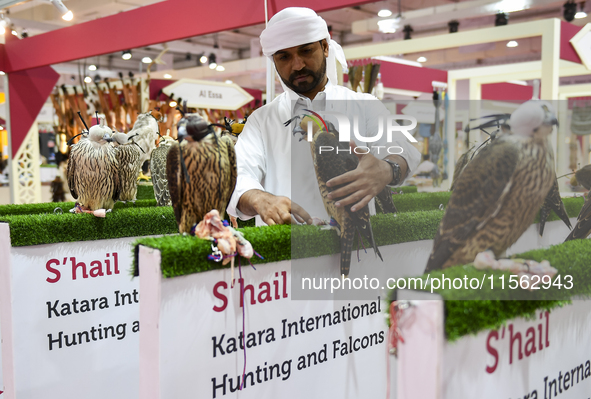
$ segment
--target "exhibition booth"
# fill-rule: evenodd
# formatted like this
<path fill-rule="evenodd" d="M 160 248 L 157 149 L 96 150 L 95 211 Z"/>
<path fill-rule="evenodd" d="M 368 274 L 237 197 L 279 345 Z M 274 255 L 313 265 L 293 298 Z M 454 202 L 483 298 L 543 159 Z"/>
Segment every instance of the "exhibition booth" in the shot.
<path fill-rule="evenodd" d="M 136 201 L 119 202 L 101 217 L 78 212 L 75 202 L 40 203 L 42 178 L 51 172 L 41 171 L 37 115 L 48 99 L 53 104 L 59 142 L 86 140 L 77 137 L 104 118 L 114 131 L 130 132 L 139 115 L 158 108 L 158 131 L 161 136 L 180 137 L 179 120 L 192 113 L 241 139 L 229 121 L 240 124 L 271 98 L 268 91 L 213 80 L 213 70 L 204 66 L 177 70 L 161 68 L 142 74 L 98 81 L 86 96 L 82 85 L 56 87 L 59 77 L 50 65 L 263 23 L 264 17 L 291 5 L 281 0 L 267 10 L 265 4 L 221 3 L 217 12 L 206 10 L 197 25 L 186 0 L 169 0 L 20 40 L 7 36 L 0 65 L 5 72 L 11 203 L 0 207 L 0 399 L 117 398 L 378 398 L 583 398 L 591 392 L 591 329 L 590 282 L 591 247 L 586 239 L 564 242 L 590 204 L 562 177 L 589 164 L 589 136 L 575 135 L 571 128 L 576 99 L 589 97 L 591 84 L 561 84 L 561 79 L 589 75 L 591 56 L 586 47 L 591 25 L 582 28 L 553 18 L 431 36 L 343 47 L 349 69 L 338 71 L 341 84 L 378 96 L 391 113 L 417 118 L 416 147 L 431 165 L 389 193 L 397 212 L 385 212 L 380 205 L 370 220 L 379 260 L 366 236 L 353 238 L 349 278 L 341 276 L 342 241 L 334 227 L 296 224 L 255 227 L 254 220 L 237 221 L 236 229 L 255 249 L 250 259 L 235 254 L 220 260 L 216 240 L 179 232 L 179 207 L 159 205 L 157 184 L 138 184 Z M 425 269 L 455 191 L 450 191 L 459 157 L 488 140 L 491 130 L 477 127 L 490 113 L 509 115 L 529 99 L 551 101 L 561 124 L 549 135 L 565 217 L 551 212 L 537 218 L 502 256 L 516 261 L 548 261 L 554 270 L 548 286 L 532 287 L 532 280 L 512 280 L 518 273 L 463 264 L 432 271 Z M 403 61 L 390 55 L 419 53 L 534 37 L 541 39 L 541 60 L 443 71 Z M 280 82 L 264 56 L 225 62 L 225 73 L 265 74 L 274 87 Z M 358 2 L 335 0 L 313 8 L 318 12 L 355 6 Z M 88 46 L 85 31 L 106 31 Z M 172 29 L 158 31 L 141 28 L 156 23 Z M 434 154 L 436 138 L 443 144 Z"/>

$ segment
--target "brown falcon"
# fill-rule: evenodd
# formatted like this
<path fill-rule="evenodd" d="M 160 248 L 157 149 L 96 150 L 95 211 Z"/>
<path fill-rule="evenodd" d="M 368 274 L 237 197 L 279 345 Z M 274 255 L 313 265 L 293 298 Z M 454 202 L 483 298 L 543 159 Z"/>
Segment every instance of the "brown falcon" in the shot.
<path fill-rule="evenodd" d="M 130 201 L 135 202 L 137 191 L 137 181 L 141 168 L 141 158 L 143 151 L 139 145 L 131 140 L 131 135 L 117 132 L 113 136 L 119 166 L 120 188 L 120 192 L 118 200 L 123 202 Z"/>
<path fill-rule="evenodd" d="M 180 144 L 174 143 L 167 154 L 167 175 L 171 199 L 176 219 L 181 233 L 189 233 L 193 225 L 201 221 L 206 214 L 213 209 L 218 210 L 222 219 L 235 186 L 237 177 L 236 158 L 232 141 L 227 137 L 220 137 L 206 121 L 197 114 L 186 115 L 186 139 Z"/>
<path fill-rule="evenodd" d="M 119 195 L 120 185 L 118 170 L 118 163 L 115 148 L 106 140 L 110 138 L 111 129 L 104 125 L 104 118 L 99 125 L 92 126 L 89 130 L 87 138 L 83 138 L 76 144 L 72 145 L 67 171 L 68 184 L 72 195 L 80 205 L 93 211 L 100 209 L 111 209 Z"/>
<path fill-rule="evenodd" d="M 554 181 L 552 187 L 549 192 L 540 210 L 539 233 L 541 237 L 543 235 L 545 223 L 549 215 L 551 210 L 552 210 L 556 213 L 569 229 L 573 229 L 572 228 L 569 217 L 567 213 L 559 191 L 559 186 L 557 178 L 554 171 Z"/>
<path fill-rule="evenodd" d="M 576 239 L 583 239 L 589 236 L 591 232 L 591 196 L 588 194 L 583 206 L 577 218 L 577 222 L 574 228 L 567 237 L 565 241 Z M 580 184 L 588 190 L 591 189 L 591 166 L 587 165 L 576 172 L 575 175 L 578 182 Z"/>
<path fill-rule="evenodd" d="M 350 211 L 351 206 L 336 207 L 335 200 L 329 200 L 327 197 L 330 192 L 336 190 L 342 186 L 327 187 L 326 182 L 349 171 L 356 169 L 359 161 L 356 156 L 346 151 L 349 147 L 349 143 L 342 143 L 337 140 L 338 133 L 332 124 L 327 122 L 328 131 L 319 128 L 313 124 L 314 135 L 311 144 L 312 157 L 319 187 L 324 206 L 329 216 L 337 223 L 340 236 L 341 251 L 340 266 L 340 273 L 345 276 L 349 275 L 352 245 L 358 231 L 366 239 L 373 248 L 377 256 L 383 260 L 375 242 L 370 220 L 368 205 L 355 212 Z M 293 134 L 303 134 L 310 118 L 304 117 L 300 124 L 301 129 L 294 129 Z M 331 151 L 320 151 L 320 147 L 334 149 Z M 389 197 L 391 202 L 391 191 L 386 187 Z M 336 152 L 337 147 L 342 151 Z"/>
<path fill-rule="evenodd" d="M 137 144 L 142 149 L 139 162 L 141 168 L 145 162 L 149 160 L 152 152 L 156 145 L 156 141 L 160 135 L 158 122 L 160 117 L 159 111 L 151 111 L 150 112 L 139 114 L 137 119 L 132 129 L 128 134 L 130 141 Z M 141 173 L 139 179 L 146 179 L 148 178 Z"/>
<path fill-rule="evenodd" d="M 478 253 L 491 249 L 497 257 L 503 254 L 506 249 L 513 244 L 532 223 L 554 182 L 554 162 L 548 137 L 557 123 L 556 117 L 549 103 L 542 101 L 528 101 L 520 106 L 511 116 L 509 123 L 512 134 L 502 135 L 480 151 L 464 169 L 457 180 L 445 213 L 435 237 L 432 251 L 426 267 L 426 272 L 472 262 Z"/>
<path fill-rule="evenodd" d="M 575 226 L 568 236 L 565 241 L 576 239 L 583 239 L 589 236 L 591 232 L 591 196 L 588 194 L 583 206 L 577 218 L 577 222 Z"/>
<path fill-rule="evenodd" d="M 157 206 L 172 206 L 168 185 L 168 181 L 166 173 L 167 156 L 171 146 L 176 142 L 171 136 L 162 136 L 158 147 L 153 150 L 150 162 L 150 167 L 155 197 L 157 201 Z"/>

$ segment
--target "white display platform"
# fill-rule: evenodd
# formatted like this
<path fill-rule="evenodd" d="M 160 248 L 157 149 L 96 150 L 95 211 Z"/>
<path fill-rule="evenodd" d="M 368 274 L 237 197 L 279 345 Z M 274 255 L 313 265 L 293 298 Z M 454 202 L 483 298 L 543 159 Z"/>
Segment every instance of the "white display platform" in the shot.
<path fill-rule="evenodd" d="M 140 246 L 139 254 L 142 300 L 140 307 L 140 395 L 141 399 L 221 398 L 302 397 L 375 398 L 387 396 L 387 331 L 384 304 L 379 306 L 380 313 L 329 326 L 322 325 L 322 316 L 349 307 L 370 306 L 380 297 L 382 301 L 389 294 L 386 287 L 363 291 L 359 296 L 354 292 L 334 294 L 293 292 L 291 280 L 297 281 L 304 276 L 325 278 L 338 276 L 339 254 L 259 265 L 256 271 L 249 266 L 241 268 L 246 285 L 245 328 L 247 339 L 246 363 L 247 387 L 240 392 L 236 381 L 243 378 L 244 354 L 239 345 L 243 319 L 239 284 L 230 290 L 231 271 L 224 269 L 170 278 L 162 278 L 159 250 Z M 383 282 L 385 277 L 417 276 L 422 274 L 432 246 L 432 240 L 426 240 L 379 247 L 385 261 L 382 268 L 369 263 L 374 257 L 371 250 L 362 255 L 360 264 L 353 255 L 350 278 L 355 279 L 366 275 L 378 278 Z M 562 242 L 569 232 L 561 220 L 547 223 L 544 237 L 539 237 L 536 223 L 507 253 L 517 253 Z M 334 341 L 344 341 L 374 337 L 379 341 L 367 348 L 344 356 L 334 353 Z M 301 321 L 303 331 L 310 319 L 311 330 L 292 336 L 282 336 L 285 323 Z M 263 370 L 274 367 L 273 379 L 257 381 L 256 370 Z M 317 357 L 317 363 L 298 370 L 297 366 L 300 360 L 310 361 L 306 356 Z M 395 397 L 396 383 L 391 382 L 391 397 Z M 390 367 L 402 372 L 392 357 Z M 250 302 L 252 290 L 256 298 L 254 303 Z M 320 327 L 316 327 L 316 318 L 321 318 Z M 236 269 L 234 278 L 238 281 L 239 273 Z M 281 372 L 283 365 L 290 373 Z"/>
<path fill-rule="evenodd" d="M 286 261 L 242 268 L 245 287 L 245 307 L 240 307 L 240 284 L 230 288 L 230 269 L 225 269 L 163 279 L 160 268 L 160 251 L 140 246 L 139 255 L 142 297 L 140 308 L 140 395 L 141 399 L 218 398 L 311 398 L 332 397 L 339 398 L 384 397 L 386 392 L 386 347 L 387 329 L 382 301 L 377 298 L 369 301 L 320 301 L 291 299 L 291 261 Z M 243 325 L 243 309 L 245 313 L 246 351 L 246 386 L 240 392 L 238 379 L 242 380 L 245 356 L 239 344 Z M 250 291 L 255 290 L 256 302 L 252 305 Z"/>
<path fill-rule="evenodd" d="M 2 372 L 3 389 L 2 399 L 61 399 L 138 398 L 139 320 L 139 282 L 130 275 L 132 260 L 132 244 L 138 237 L 20 247 L 11 247 L 9 225 L 0 222 L 0 312 Z"/>
<path fill-rule="evenodd" d="M 448 343 L 443 337 L 443 308 L 441 301 L 424 301 L 414 301 L 410 313 L 414 313 L 412 320 L 400 323 L 401 334 L 407 342 L 398 344 L 398 381 L 405 381 L 404 387 L 398 386 L 398 399 L 412 399 L 427 397 L 434 399 L 478 398 L 487 399 L 508 398 L 547 399 L 560 398 L 575 399 L 588 398 L 591 390 L 591 300 L 574 300 L 573 304 L 554 309 L 550 312 L 539 310 L 531 320 L 520 318 L 509 320 L 500 329 L 483 331 L 474 336 L 465 336 L 454 342 Z M 432 305 L 439 302 L 439 307 Z"/>

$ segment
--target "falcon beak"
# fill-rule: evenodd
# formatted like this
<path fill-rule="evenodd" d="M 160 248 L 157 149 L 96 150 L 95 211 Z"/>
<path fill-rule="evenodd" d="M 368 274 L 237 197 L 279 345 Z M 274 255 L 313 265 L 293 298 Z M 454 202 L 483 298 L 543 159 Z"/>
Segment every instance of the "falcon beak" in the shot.
<path fill-rule="evenodd" d="M 106 132 L 102 139 L 108 142 L 112 142 L 115 140 L 107 133 Z"/>

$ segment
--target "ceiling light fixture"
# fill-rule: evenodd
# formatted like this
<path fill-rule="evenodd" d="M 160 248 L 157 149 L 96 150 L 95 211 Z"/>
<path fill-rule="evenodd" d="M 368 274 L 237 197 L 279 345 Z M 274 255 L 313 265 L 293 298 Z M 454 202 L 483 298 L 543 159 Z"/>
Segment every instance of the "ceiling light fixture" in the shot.
<path fill-rule="evenodd" d="M 576 19 L 580 19 L 585 18 L 587 17 L 587 13 L 584 10 L 585 2 L 581 2 L 583 3 L 580 3 L 580 11 L 577 12 L 574 17 Z"/>
<path fill-rule="evenodd" d="M 150 57 L 146 56 L 142 58 L 142 63 L 147 64 L 148 64 L 152 63 L 152 59 Z"/>
<path fill-rule="evenodd" d="M 204 55 L 202 55 L 199 60 L 202 64 L 206 63 L 208 61 L 208 57 Z"/>
<path fill-rule="evenodd" d="M 577 6 L 574 0 L 568 0 L 563 6 L 563 16 L 566 21 L 569 22 L 573 21 L 577 13 Z"/>
<path fill-rule="evenodd" d="M 217 65 L 215 69 L 220 72 L 225 71 L 225 67 L 221 65 Z"/>
<path fill-rule="evenodd" d="M 495 26 L 503 26 L 508 24 L 508 20 L 509 18 L 508 14 L 500 12 L 496 14 L 495 19 Z"/>
<path fill-rule="evenodd" d="M 226 80 L 225 83 L 227 84 L 231 84 L 234 82 L 231 80 Z"/>
<path fill-rule="evenodd" d="M 97 70 L 97 66 L 93 64 L 91 64 L 90 66 L 89 64 L 88 70 L 92 71 L 96 71 Z"/>
<path fill-rule="evenodd" d="M 405 25 L 403 29 L 404 35 L 404 40 L 410 40 L 411 38 L 411 34 L 413 31 L 411 25 Z"/>
<path fill-rule="evenodd" d="M 518 46 L 518 42 L 514 40 L 509 41 L 506 45 L 507 47 L 512 48 L 516 47 Z"/>
<path fill-rule="evenodd" d="M 418 58 L 417 61 L 418 62 L 423 63 L 427 61 L 427 58 L 423 56 L 422 56 Z"/>
<path fill-rule="evenodd" d="M 212 52 L 209 56 L 209 68 L 212 69 L 216 69 L 217 65 L 218 66 L 216 62 L 216 55 L 213 53 Z"/>
<path fill-rule="evenodd" d="M 177 106 L 177 102 L 175 100 L 171 100 L 169 103 L 169 105 L 172 109 L 173 108 Z"/>
<path fill-rule="evenodd" d="M 0 71 L 0 76 L 5 75 L 5 72 L 4 71 Z"/>
<path fill-rule="evenodd" d="M 10 20 L 7 15 L 6 12 L 1 12 L 0 15 L 0 35 L 6 34 L 5 33 L 7 29 L 8 29 L 11 24 Z"/>
<path fill-rule="evenodd" d="M 121 56 L 123 60 L 128 60 L 132 58 L 132 55 L 131 50 L 126 50 L 122 52 L 122 56 Z"/>
<path fill-rule="evenodd" d="M 378 26 L 378 30 L 383 33 L 395 33 L 399 26 L 399 20 L 396 18 L 392 18 L 394 19 L 390 19 L 382 20 L 377 22 Z"/>
<path fill-rule="evenodd" d="M 50 0 L 50 1 L 57 9 L 61 15 L 62 19 L 66 21 L 71 21 L 73 18 L 73 13 L 63 4 L 62 0 Z"/>
<path fill-rule="evenodd" d="M 497 7 L 498 12 L 504 13 L 508 13 L 521 11 L 530 8 L 530 1 L 526 0 L 502 0 L 500 3 L 496 4 L 496 9 Z"/>
<path fill-rule="evenodd" d="M 171 79 L 172 77 L 172 75 L 171 75 L 167 73 L 162 76 L 166 79 Z"/>
<path fill-rule="evenodd" d="M 383 9 L 379 11 L 378 14 L 379 17 L 390 17 L 392 14 L 393 13 L 389 10 L 387 9 Z"/>
<path fill-rule="evenodd" d="M 457 33 L 458 31 L 459 25 L 459 21 L 455 20 L 451 20 L 453 21 L 448 22 L 449 33 Z"/>
<path fill-rule="evenodd" d="M 90 76 L 86 76 L 84 79 L 84 82 L 88 84 L 92 82 L 92 78 Z"/>

